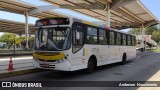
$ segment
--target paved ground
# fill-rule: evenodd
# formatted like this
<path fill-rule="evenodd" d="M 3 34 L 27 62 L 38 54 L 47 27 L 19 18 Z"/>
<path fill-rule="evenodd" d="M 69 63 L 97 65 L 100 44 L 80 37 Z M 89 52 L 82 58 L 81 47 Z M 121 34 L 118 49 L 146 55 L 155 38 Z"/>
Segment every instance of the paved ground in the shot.
<path fill-rule="evenodd" d="M 34 68 L 33 61 L 33 56 L 29 55 L 27 56 L 20 56 L 12 57 L 12 62 L 14 70 L 11 72 L 17 71 L 24 70 L 33 69 Z M 0 74 L 3 73 L 10 72 L 9 70 L 8 72 L 8 68 L 10 61 L 10 56 L 4 56 L 6 57 L 1 57 L 0 60 Z"/>
<path fill-rule="evenodd" d="M 136 57 L 140 59 L 133 60 L 129 62 L 125 65 L 120 65 L 119 63 L 110 65 L 103 66 L 98 68 L 94 73 L 90 74 L 85 74 L 83 70 L 79 71 L 71 72 L 67 72 L 51 71 L 47 71 L 36 73 L 18 76 L 13 77 L 5 78 L 0 79 L 0 80 L 5 81 L 7 80 L 12 81 L 53 81 L 94 81 L 160 81 L 160 53 L 146 53 L 141 56 L 142 57 L 138 56 Z M 34 88 L 34 90 L 75 90 L 98 90 L 139 90 L 160 90 L 160 88 L 141 88 L 135 87 L 131 88 L 127 87 L 123 88 L 117 87 L 118 88 L 100 87 L 64 87 L 56 87 L 54 88 Z M 16 90 L 21 90 L 21 88 L 13 88 Z M 25 89 L 24 87 L 23 90 Z"/>

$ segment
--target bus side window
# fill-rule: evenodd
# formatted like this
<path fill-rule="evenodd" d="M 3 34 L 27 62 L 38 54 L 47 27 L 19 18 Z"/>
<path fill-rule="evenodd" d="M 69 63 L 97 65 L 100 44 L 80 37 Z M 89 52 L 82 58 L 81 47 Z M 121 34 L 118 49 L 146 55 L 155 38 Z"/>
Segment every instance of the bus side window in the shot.
<path fill-rule="evenodd" d="M 99 43 L 103 45 L 107 45 L 108 40 L 107 39 L 107 31 L 102 29 L 99 29 Z"/>
<path fill-rule="evenodd" d="M 116 45 L 121 45 L 121 34 L 120 33 L 116 33 Z"/>
<path fill-rule="evenodd" d="M 129 45 L 128 40 L 128 35 L 125 35 L 126 39 L 126 45 Z"/>
<path fill-rule="evenodd" d="M 127 45 L 126 35 L 124 33 L 123 35 L 123 44 L 124 46 Z"/>
<path fill-rule="evenodd" d="M 128 40 L 127 38 L 128 41 L 128 45 L 131 46 L 132 44 L 131 40 L 131 36 L 129 35 L 127 35 Z"/>
<path fill-rule="evenodd" d="M 90 44 L 97 44 L 98 40 L 97 33 L 97 28 L 92 27 L 88 27 L 87 30 L 87 43 Z"/>
<path fill-rule="evenodd" d="M 72 48 L 74 53 L 81 49 L 83 47 L 84 41 L 84 29 L 83 25 L 76 23 L 74 25 L 73 23 L 72 30 L 73 30 L 72 35 L 72 44 L 73 44 Z"/>
<path fill-rule="evenodd" d="M 135 46 L 135 38 L 136 37 L 132 36 L 132 46 Z"/>
<path fill-rule="evenodd" d="M 115 36 L 114 32 L 110 32 L 110 45 L 115 45 Z"/>

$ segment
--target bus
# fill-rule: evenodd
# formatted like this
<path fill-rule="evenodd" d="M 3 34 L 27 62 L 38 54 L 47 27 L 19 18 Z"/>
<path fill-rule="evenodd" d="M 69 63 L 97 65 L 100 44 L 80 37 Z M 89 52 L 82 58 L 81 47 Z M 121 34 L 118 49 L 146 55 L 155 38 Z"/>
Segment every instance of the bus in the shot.
<path fill-rule="evenodd" d="M 36 26 L 35 37 L 33 54 L 34 64 L 36 67 L 44 69 L 58 70 L 63 71 L 73 71 L 77 70 L 84 69 L 88 72 L 92 72 L 94 71 L 96 67 L 108 64 L 114 63 L 121 62 L 125 65 L 126 61 L 134 59 L 136 57 L 135 36 L 129 34 L 123 33 L 113 29 L 107 28 L 106 29 L 104 25 L 100 25 L 85 21 L 74 18 L 70 18 L 66 17 L 67 18 L 61 17 L 57 18 L 48 18 L 37 20 L 35 26 Z"/>

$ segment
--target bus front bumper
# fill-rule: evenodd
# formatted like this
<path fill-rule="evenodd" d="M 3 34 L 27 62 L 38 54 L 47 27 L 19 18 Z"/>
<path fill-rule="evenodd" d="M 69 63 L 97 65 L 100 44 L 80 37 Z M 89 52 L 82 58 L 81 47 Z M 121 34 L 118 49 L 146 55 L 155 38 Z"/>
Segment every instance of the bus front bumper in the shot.
<path fill-rule="evenodd" d="M 71 65 L 69 61 L 68 60 L 58 61 L 58 60 L 54 62 L 50 62 L 40 61 L 34 58 L 33 62 L 35 67 L 37 68 L 48 69 L 53 70 L 66 71 L 71 71 L 70 67 Z"/>

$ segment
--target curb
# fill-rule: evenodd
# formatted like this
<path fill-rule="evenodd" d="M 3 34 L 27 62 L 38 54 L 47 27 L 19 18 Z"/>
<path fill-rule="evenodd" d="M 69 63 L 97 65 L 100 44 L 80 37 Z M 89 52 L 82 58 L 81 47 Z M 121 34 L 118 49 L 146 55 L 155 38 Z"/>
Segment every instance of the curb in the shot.
<path fill-rule="evenodd" d="M 37 72 L 41 72 L 45 70 L 41 69 L 35 68 L 37 69 L 31 69 L 25 70 L 15 71 L 11 72 L 3 73 L 0 74 L 0 78 L 4 78 L 14 76 L 28 74 Z"/>

